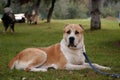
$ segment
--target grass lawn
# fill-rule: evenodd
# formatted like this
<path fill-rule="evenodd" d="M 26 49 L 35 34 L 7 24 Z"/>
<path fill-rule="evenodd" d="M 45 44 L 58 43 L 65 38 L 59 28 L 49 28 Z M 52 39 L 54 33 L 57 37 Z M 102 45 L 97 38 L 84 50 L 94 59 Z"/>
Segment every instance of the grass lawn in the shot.
<path fill-rule="evenodd" d="M 15 33 L 8 33 L 10 32 L 4 33 L 2 32 L 3 28 L 3 26 L 0 22 L 0 80 L 119 80 L 117 79 L 102 75 L 93 71 L 92 69 L 88 69 L 77 71 L 57 70 L 50 69 L 48 72 L 28 72 L 17 70 L 11 70 L 7 67 L 8 63 L 17 53 L 25 48 L 32 47 L 43 47 L 47 46 L 60 42 L 62 36 L 64 25 L 70 23 L 79 23 L 83 25 L 85 29 L 85 40 L 86 50 L 89 57 L 92 62 L 97 63 L 102 65 L 111 67 L 113 69 L 109 71 L 105 71 L 103 72 L 116 73 L 120 73 L 120 28 L 118 25 L 118 21 L 106 20 L 102 19 L 102 30 L 92 31 L 89 30 L 90 26 L 90 21 L 86 19 L 80 20 L 74 19 L 76 20 L 52 20 L 52 22 L 51 23 L 47 23 L 40 21 L 38 25 L 20 24 L 16 24 L 15 27 Z"/>

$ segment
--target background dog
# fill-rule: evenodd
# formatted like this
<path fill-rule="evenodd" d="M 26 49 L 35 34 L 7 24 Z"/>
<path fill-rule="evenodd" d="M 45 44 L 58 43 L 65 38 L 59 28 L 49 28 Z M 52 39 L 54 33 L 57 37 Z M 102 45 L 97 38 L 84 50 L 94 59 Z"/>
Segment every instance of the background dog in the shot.
<path fill-rule="evenodd" d="M 28 48 L 24 50 L 19 53 L 10 61 L 8 65 L 10 69 L 16 68 L 17 69 L 22 69 L 26 71 L 47 71 L 49 67 L 53 67 L 54 69 L 58 69 L 75 70 L 79 70 L 87 68 L 91 68 L 88 63 L 85 62 L 85 58 L 83 54 L 84 51 L 85 53 L 84 37 L 83 33 L 84 31 L 81 25 L 77 24 L 69 24 L 65 26 L 64 31 L 63 38 L 60 43 L 47 47 L 41 48 Z M 105 67 L 97 64 L 93 64 L 96 68 L 105 70 L 109 70 L 110 69 L 109 67 Z"/>
<path fill-rule="evenodd" d="M 2 19 L 2 20 L 4 27 L 4 31 L 5 33 L 10 25 L 11 32 L 14 32 L 15 19 L 15 17 L 13 13 L 4 13 Z"/>

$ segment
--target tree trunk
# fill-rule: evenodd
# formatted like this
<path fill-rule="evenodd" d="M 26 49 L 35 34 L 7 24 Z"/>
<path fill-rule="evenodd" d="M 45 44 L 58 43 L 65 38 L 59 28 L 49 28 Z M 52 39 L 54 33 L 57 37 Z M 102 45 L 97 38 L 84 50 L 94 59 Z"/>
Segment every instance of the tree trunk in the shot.
<path fill-rule="evenodd" d="M 91 4 L 91 30 L 96 30 L 101 29 L 101 25 L 100 14 L 100 10 L 101 0 L 90 0 L 92 1 Z"/>
<path fill-rule="evenodd" d="M 48 24 L 51 20 L 52 14 L 54 9 L 54 5 L 56 1 L 57 0 L 52 0 L 52 3 L 48 13 L 47 20 Z"/>
<path fill-rule="evenodd" d="M 6 3 L 5 7 L 10 7 L 11 3 L 11 0 L 7 0 L 7 5 Z"/>

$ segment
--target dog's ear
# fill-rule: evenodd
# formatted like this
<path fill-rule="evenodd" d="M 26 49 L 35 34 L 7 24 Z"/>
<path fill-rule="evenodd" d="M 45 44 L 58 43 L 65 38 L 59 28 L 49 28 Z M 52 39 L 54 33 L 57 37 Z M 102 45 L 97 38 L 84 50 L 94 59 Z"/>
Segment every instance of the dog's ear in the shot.
<path fill-rule="evenodd" d="M 68 24 L 67 23 L 64 27 L 63 31 L 65 32 L 65 30 L 66 26 L 70 25 Z"/>
<path fill-rule="evenodd" d="M 70 24 L 66 24 L 64 27 L 64 28 L 69 25 Z"/>
<path fill-rule="evenodd" d="M 80 24 L 79 25 L 84 31 L 84 27 Z"/>
<path fill-rule="evenodd" d="M 84 32 L 84 28 L 80 23 L 79 25 L 82 30 L 80 31 L 83 32 Z"/>

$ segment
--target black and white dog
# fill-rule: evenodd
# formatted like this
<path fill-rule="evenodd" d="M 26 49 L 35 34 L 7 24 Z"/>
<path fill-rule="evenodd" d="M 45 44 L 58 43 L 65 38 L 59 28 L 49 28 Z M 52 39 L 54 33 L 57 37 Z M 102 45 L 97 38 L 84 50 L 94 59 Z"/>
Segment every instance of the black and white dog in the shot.
<path fill-rule="evenodd" d="M 4 27 L 4 31 L 2 32 L 6 32 L 9 26 L 10 26 L 11 33 L 12 32 L 14 32 L 15 19 L 14 13 L 4 13 L 2 19 L 2 20 Z"/>

